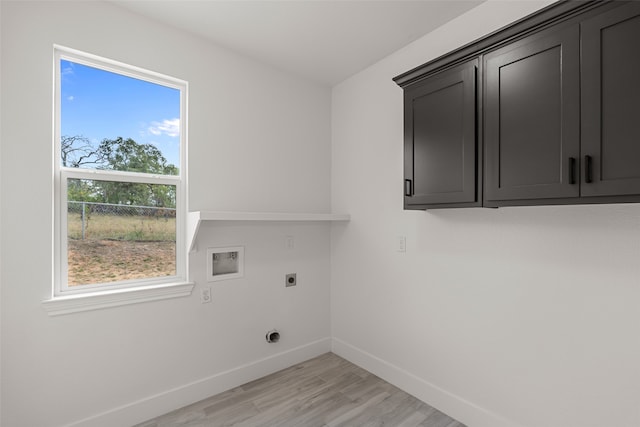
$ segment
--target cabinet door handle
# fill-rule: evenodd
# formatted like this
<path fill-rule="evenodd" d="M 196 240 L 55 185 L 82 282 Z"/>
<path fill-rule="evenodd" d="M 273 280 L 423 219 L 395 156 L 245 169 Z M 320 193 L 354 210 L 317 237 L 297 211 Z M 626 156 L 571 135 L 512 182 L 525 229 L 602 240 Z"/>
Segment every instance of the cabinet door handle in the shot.
<path fill-rule="evenodd" d="M 576 184 L 576 158 L 570 156 L 569 161 L 569 184 L 572 185 Z"/>
<path fill-rule="evenodd" d="M 588 183 L 592 183 L 593 181 L 593 177 L 592 173 L 593 167 L 593 161 L 592 156 L 586 155 L 585 156 L 585 182 Z"/>
<path fill-rule="evenodd" d="M 405 179 L 405 196 L 410 197 L 412 196 L 412 180 L 408 179 Z"/>

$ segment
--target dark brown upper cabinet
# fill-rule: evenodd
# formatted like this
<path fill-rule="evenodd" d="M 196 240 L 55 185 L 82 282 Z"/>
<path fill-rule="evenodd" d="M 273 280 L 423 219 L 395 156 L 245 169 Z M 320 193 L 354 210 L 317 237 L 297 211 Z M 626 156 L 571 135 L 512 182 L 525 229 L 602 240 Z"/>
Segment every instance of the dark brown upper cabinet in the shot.
<path fill-rule="evenodd" d="M 408 209 L 451 207 L 640 202 L 640 14 L 640 1 L 559 1 L 509 26 L 394 78 L 404 90 L 405 140 L 404 207 Z"/>
<path fill-rule="evenodd" d="M 640 195 L 640 3 L 634 2 L 588 19 L 581 23 L 582 43 L 582 134 L 583 184 L 581 188 L 583 196 Z"/>
<path fill-rule="evenodd" d="M 484 57 L 485 83 L 485 107 L 484 111 L 486 160 L 485 179 L 485 200 L 492 201 L 579 197 L 578 161 L 580 153 L 580 81 L 579 27 L 574 25 L 560 30 L 554 29 L 533 35 L 489 53 Z"/>
<path fill-rule="evenodd" d="M 476 128 L 476 79 L 477 61 L 472 61 L 447 70 L 414 84 L 405 90 L 405 127 L 404 156 L 405 192 L 404 203 L 405 209 L 423 209 L 430 207 L 461 205 L 468 206 L 480 204 L 477 185 Z"/>

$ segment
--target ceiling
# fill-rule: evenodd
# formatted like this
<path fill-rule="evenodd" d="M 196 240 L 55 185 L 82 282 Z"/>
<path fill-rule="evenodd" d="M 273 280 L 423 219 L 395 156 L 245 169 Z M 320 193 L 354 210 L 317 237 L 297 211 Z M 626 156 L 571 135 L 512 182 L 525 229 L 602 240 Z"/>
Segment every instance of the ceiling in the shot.
<path fill-rule="evenodd" d="M 377 0 L 373 1 L 365 0 L 253 0 L 157 0 L 153 1 L 127 0 L 111 0 L 115 3 L 134 12 L 205 38 L 217 44 L 283 70 L 327 86 L 333 86 L 472 8 L 485 1 L 447 0 Z"/>

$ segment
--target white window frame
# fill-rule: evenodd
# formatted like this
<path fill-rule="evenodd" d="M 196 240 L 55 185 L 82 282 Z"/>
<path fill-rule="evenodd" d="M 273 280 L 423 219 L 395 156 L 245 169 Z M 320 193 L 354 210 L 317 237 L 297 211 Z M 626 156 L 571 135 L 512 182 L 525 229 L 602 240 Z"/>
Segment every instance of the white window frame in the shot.
<path fill-rule="evenodd" d="M 190 294 L 193 286 L 188 280 L 188 254 L 186 245 L 187 187 L 187 104 L 188 83 L 185 81 L 76 50 L 56 45 L 54 49 L 54 145 L 54 240 L 54 269 L 52 298 L 45 302 L 45 308 L 51 315 L 143 301 L 150 299 L 160 299 Z M 180 154 L 179 175 L 163 175 L 129 172 L 62 167 L 61 162 L 61 60 L 68 60 L 73 62 L 176 89 L 180 91 Z M 172 185 L 176 187 L 176 272 L 174 276 L 130 280 L 116 282 L 68 286 L 67 233 L 67 181 L 74 178 L 81 179 Z M 82 308 L 69 310 L 69 304 L 62 306 L 58 303 L 62 301 L 70 302 L 75 307 L 78 301 L 76 297 L 80 297 L 86 302 L 89 296 L 100 297 L 97 301 L 81 304 Z M 114 299 L 114 293 L 120 294 Z"/>

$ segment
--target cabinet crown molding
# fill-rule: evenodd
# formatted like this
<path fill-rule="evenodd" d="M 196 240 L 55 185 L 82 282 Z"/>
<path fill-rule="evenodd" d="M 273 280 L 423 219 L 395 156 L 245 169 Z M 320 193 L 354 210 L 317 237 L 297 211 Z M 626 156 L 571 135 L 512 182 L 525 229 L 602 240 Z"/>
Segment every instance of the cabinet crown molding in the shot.
<path fill-rule="evenodd" d="M 617 4 L 628 3 L 628 1 L 599 0 L 579 1 L 566 0 L 557 2 L 483 37 L 446 54 L 425 63 L 393 78 L 398 85 L 403 88 L 439 72 L 455 66 L 479 56 L 490 50 L 528 35 L 532 33 L 582 14 L 592 9 L 609 4 L 614 8 Z"/>

